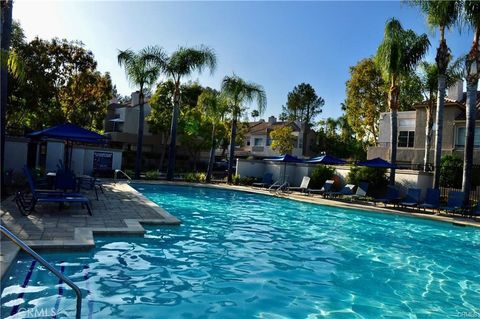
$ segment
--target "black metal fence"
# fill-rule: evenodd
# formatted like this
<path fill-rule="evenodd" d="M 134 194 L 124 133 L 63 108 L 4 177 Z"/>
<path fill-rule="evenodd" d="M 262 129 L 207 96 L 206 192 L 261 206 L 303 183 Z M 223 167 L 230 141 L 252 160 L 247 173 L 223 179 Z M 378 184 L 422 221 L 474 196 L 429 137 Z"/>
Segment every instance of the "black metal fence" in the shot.
<path fill-rule="evenodd" d="M 469 197 L 470 203 L 475 202 L 477 203 L 480 202 L 480 186 L 476 186 L 478 187 L 472 188 L 472 190 Z M 447 200 L 448 196 L 448 193 L 451 191 L 462 191 L 462 189 L 452 188 L 440 187 L 440 191 L 441 197 L 446 200 Z"/>

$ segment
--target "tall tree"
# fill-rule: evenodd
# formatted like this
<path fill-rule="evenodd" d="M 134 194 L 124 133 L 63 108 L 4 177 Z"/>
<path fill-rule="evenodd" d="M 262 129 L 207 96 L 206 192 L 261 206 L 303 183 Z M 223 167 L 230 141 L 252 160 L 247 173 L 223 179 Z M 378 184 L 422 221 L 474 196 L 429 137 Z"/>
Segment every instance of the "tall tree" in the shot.
<path fill-rule="evenodd" d="M 396 163 L 398 131 L 397 122 L 398 100 L 400 89 L 400 80 L 413 71 L 418 63 L 424 56 L 430 44 L 427 35 L 423 34 L 419 36 L 413 31 L 403 29 L 399 21 L 393 18 L 386 22 L 384 38 L 377 51 L 376 61 L 381 69 L 385 79 L 389 83 L 388 102 L 390 113 L 391 139 L 391 147 L 390 158 L 392 165 Z M 395 182 L 395 169 L 391 169 L 390 182 L 393 186 Z"/>
<path fill-rule="evenodd" d="M 225 76 L 222 82 L 222 94 L 226 97 L 231 118 L 230 148 L 229 152 L 228 173 L 228 182 L 232 184 L 233 167 L 237 125 L 238 118 L 240 117 L 246 108 L 245 104 L 250 103 L 256 100 L 259 113 L 262 114 L 265 110 L 267 101 L 265 92 L 262 86 L 251 82 L 248 82 L 235 75 L 231 76 Z"/>
<path fill-rule="evenodd" d="M 139 87 L 139 114 L 135 166 L 135 178 L 140 179 L 144 128 L 144 121 L 145 117 L 144 112 L 144 90 L 150 87 L 156 81 L 165 62 L 165 54 L 161 48 L 154 46 L 147 47 L 138 52 L 135 52 L 131 50 L 119 51 L 118 60 L 119 65 L 125 68 L 126 75 L 131 84 Z"/>
<path fill-rule="evenodd" d="M 466 58 L 465 68 L 466 70 L 467 92 L 466 119 L 466 136 L 463 171 L 462 190 L 465 193 L 464 204 L 467 205 L 469 201 L 469 197 L 472 183 L 473 157 L 475 134 L 476 108 L 477 102 L 477 90 L 480 74 L 480 1 L 465 1 L 464 6 L 464 15 L 466 22 L 474 29 L 474 36 L 471 48 Z"/>
<path fill-rule="evenodd" d="M 434 120 L 433 112 L 437 96 L 438 82 L 438 69 L 437 64 L 424 61 L 420 62 L 420 74 L 422 85 L 422 89 L 426 99 L 426 103 L 425 107 L 426 111 L 425 138 L 425 146 L 423 166 L 424 171 L 428 170 L 430 159 L 430 152 L 432 136 L 432 131 Z M 446 86 L 449 87 L 462 78 L 463 68 L 461 67 L 462 59 L 458 59 L 448 67 L 446 73 Z"/>
<path fill-rule="evenodd" d="M 212 49 L 201 45 L 199 48 L 189 48 L 181 47 L 167 58 L 163 67 L 163 72 L 174 82 L 175 88 L 173 96 L 173 104 L 171 128 L 170 135 L 169 158 L 168 162 L 167 179 L 172 181 L 174 176 L 177 132 L 178 120 L 180 112 L 181 102 L 181 84 L 182 78 L 189 76 L 195 71 L 201 72 L 206 68 L 210 70 L 210 73 L 213 73 L 216 67 L 217 60 L 216 55 Z"/>
<path fill-rule="evenodd" d="M 302 149 L 302 155 L 307 156 L 307 137 L 310 129 L 316 116 L 322 112 L 322 108 L 325 103 L 324 99 L 318 96 L 313 88 L 310 84 L 302 83 L 295 87 L 292 91 L 288 93 L 287 106 L 283 111 L 287 113 L 290 120 L 299 120 L 302 124 L 303 138 Z"/>
<path fill-rule="evenodd" d="M 4 60 L 8 53 L 10 48 L 12 25 L 12 14 L 13 0 L 6 0 L 1 2 L 1 58 L 2 60 L 0 66 L 0 91 L 1 125 L 1 147 L 0 151 L 1 163 L 1 194 L 3 199 L 5 192 L 5 183 L 4 185 L 5 178 L 4 171 L 5 173 L 4 164 L 5 138 L 5 126 L 6 122 L 5 120 L 7 105 L 7 85 L 8 75 L 7 64 Z"/>
<path fill-rule="evenodd" d="M 436 144 L 434 162 L 434 188 L 438 188 L 440 184 L 440 175 L 441 157 L 443 134 L 444 108 L 446 89 L 446 71 L 451 58 L 450 49 L 448 48 L 445 36 L 445 31 L 454 25 L 457 21 L 461 6 L 461 1 L 438 1 L 418 0 L 412 2 L 418 5 L 425 14 L 429 25 L 434 28 L 438 28 L 440 33 L 440 41 L 435 58 L 438 70 L 438 88 L 436 114 L 436 129 L 435 138 Z"/>
<path fill-rule="evenodd" d="M 355 66 L 350 67 L 350 78 L 346 83 L 346 91 L 345 112 L 348 122 L 356 134 L 359 140 L 365 140 L 372 144 L 376 144 L 378 137 L 378 124 L 380 113 L 386 110 L 387 95 L 386 90 L 386 84 L 382 77 L 381 71 L 371 58 L 360 60 Z"/>
<path fill-rule="evenodd" d="M 218 92 L 212 89 L 207 88 L 198 98 L 198 106 L 200 110 L 202 110 L 208 120 L 212 125 L 209 160 L 206 177 L 206 182 L 210 182 L 212 174 L 214 162 L 215 162 L 215 151 L 217 147 L 217 128 L 221 123 L 224 119 L 227 108 L 226 107 L 225 99 L 222 98 Z"/>

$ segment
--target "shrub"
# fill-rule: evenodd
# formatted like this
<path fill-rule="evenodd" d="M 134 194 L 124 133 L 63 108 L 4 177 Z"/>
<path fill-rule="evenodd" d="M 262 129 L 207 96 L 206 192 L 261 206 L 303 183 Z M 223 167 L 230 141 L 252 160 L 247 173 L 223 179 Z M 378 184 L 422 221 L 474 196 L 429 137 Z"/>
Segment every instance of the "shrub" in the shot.
<path fill-rule="evenodd" d="M 256 180 L 256 178 L 255 177 L 251 177 L 247 176 L 248 177 L 241 177 L 239 181 L 239 184 L 242 185 L 249 186 L 253 184 Z"/>
<path fill-rule="evenodd" d="M 233 175 L 232 178 L 232 183 L 235 185 L 239 185 L 241 177 L 239 176 L 241 175 L 236 174 L 238 175 Z"/>
<path fill-rule="evenodd" d="M 197 182 L 204 183 L 206 180 L 206 174 L 204 173 L 187 173 L 184 177 L 185 181 L 190 182 Z"/>
<path fill-rule="evenodd" d="M 130 178 L 134 178 L 135 174 L 135 172 L 133 170 L 129 169 L 125 169 L 124 171 Z M 126 177 L 122 175 L 124 174 L 119 174 L 118 177 L 122 178 Z"/>
<path fill-rule="evenodd" d="M 147 171 L 145 174 L 146 178 L 149 179 L 159 179 L 160 177 L 160 172 L 157 170 L 153 170 L 151 171 Z"/>
<path fill-rule="evenodd" d="M 362 181 L 366 181 L 370 183 L 370 187 L 377 190 L 384 189 L 388 184 L 388 179 L 386 176 L 386 169 L 378 168 L 364 167 L 352 166 L 347 176 L 347 182 L 351 184 L 358 185 Z"/>
<path fill-rule="evenodd" d="M 441 158 L 440 179 L 440 185 L 443 187 L 460 188 L 462 187 L 463 163 L 462 159 L 455 155 L 446 155 Z"/>
<path fill-rule="evenodd" d="M 311 179 L 309 185 L 312 188 L 321 188 L 324 184 L 326 180 L 330 179 L 334 176 L 336 172 L 334 168 L 324 165 L 318 165 L 313 171 L 311 175 Z"/>

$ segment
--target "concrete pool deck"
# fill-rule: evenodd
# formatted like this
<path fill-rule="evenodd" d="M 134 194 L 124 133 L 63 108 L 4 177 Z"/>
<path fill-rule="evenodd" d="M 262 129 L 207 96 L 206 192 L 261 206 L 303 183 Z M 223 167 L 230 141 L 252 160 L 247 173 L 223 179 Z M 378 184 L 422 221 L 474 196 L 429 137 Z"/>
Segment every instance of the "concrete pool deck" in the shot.
<path fill-rule="evenodd" d="M 3 202 L 0 211 L 1 224 L 18 236 L 34 249 L 88 249 L 94 247 L 94 234 L 129 235 L 143 235 L 145 231 L 141 224 L 174 225 L 180 224 L 180 220 L 173 216 L 138 192 L 125 182 L 105 184 L 105 194 L 99 193 L 99 200 L 94 199 L 94 193 L 86 194 L 91 200 L 93 216 L 88 215 L 87 211 L 76 205 L 60 211 L 57 205 L 38 206 L 37 211 L 27 216 L 21 215 L 11 197 Z M 242 186 L 237 186 L 222 184 L 198 184 L 182 182 L 150 181 L 138 181 L 138 183 L 183 186 L 205 187 L 221 189 L 227 189 L 280 197 L 305 202 L 345 208 L 351 208 L 374 212 L 393 214 L 446 222 L 461 226 L 480 227 L 480 221 L 460 217 L 420 213 L 404 210 L 374 206 L 364 202 L 358 203 L 327 199 L 317 196 L 307 196 L 296 193 L 276 195 L 264 189 Z M 19 250 L 16 245 L 7 240 L 2 240 L 0 256 L 0 278 L 4 274 L 16 256 Z"/>

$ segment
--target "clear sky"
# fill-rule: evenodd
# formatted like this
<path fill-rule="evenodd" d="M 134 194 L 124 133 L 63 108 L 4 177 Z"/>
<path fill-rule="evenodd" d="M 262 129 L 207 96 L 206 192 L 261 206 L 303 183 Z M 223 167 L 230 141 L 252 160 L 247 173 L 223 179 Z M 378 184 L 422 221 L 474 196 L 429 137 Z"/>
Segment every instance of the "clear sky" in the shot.
<path fill-rule="evenodd" d="M 309 82 L 326 101 L 321 118 L 341 116 L 340 104 L 345 99 L 345 82 L 349 77 L 349 66 L 355 65 L 360 59 L 374 55 L 383 35 L 384 25 L 388 18 L 395 17 L 401 21 L 404 27 L 429 34 L 432 44 L 428 57 L 433 62 L 438 39 L 426 25 L 424 17 L 418 10 L 404 3 L 394 1 L 376 2 L 372 1 L 326 2 L 94 2 L 31 2 L 18 0 L 14 2 L 13 17 L 22 24 L 28 39 L 38 36 L 45 39 L 56 37 L 82 41 L 94 54 L 101 71 L 108 71 L 121 94 L 127 95 L 136 88 L 129 86 L 123 70 L 118 66 L 116 58 L 118 49 L 130 49 L 137 50 L 149 45 L 158 45 L 171 52 L 180 46 L 192 46 L 203 44 L 214 48 L 218 58 L 218 65 L 214 74 L 195 74 L 192 79 L 199 80 L 202 85 L 219 88 L 222 77 L 233 72 L 245 79 L 263 85 L 266 91 L 268 102 L 265 117 L 279 114 L 286 101 L 288 92 L 301 82 Z M 467 52 L 472 40 L 472 31 L 464 28 L 461 33 L 456 28 L 447 34 L 447 41 L 455 57 Z"/>

